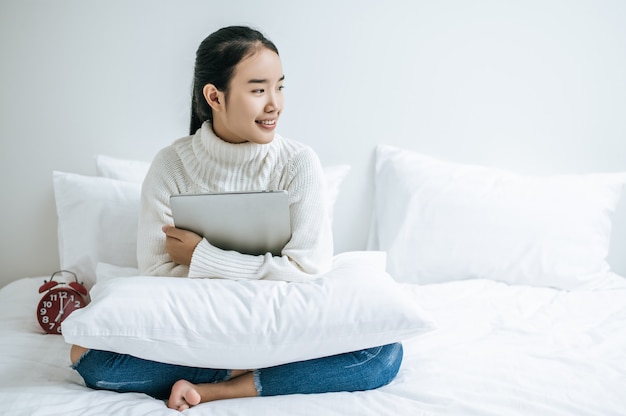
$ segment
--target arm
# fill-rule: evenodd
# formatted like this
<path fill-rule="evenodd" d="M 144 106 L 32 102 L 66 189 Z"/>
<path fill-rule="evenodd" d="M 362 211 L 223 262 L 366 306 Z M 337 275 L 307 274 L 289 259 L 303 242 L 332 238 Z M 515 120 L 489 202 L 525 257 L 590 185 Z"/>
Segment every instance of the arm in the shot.
<path fill-rule="evenodd" d="M 147 174 L 142 187 L 137 246 L 137 254 L 140 273 L 148 275 L 173 276 L 183 277 L 188 275 L 188 269 L 186 265 L 174 262 L 166 250 L 166 236 L 162 228 L 173 223 L 169 200 L 170 195 L 180 193 L 185 190 L 185 184 L 180 173 L 182 169 L 179 159 L 171 154 L 171 148 L 166 148 L 157 154 Z"/>

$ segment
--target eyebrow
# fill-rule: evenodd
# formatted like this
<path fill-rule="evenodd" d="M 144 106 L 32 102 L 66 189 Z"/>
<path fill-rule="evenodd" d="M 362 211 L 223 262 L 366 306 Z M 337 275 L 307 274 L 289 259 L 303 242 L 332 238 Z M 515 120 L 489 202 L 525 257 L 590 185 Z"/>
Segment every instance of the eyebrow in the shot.
<path fill-rule="evenodd" d="M 268 83 L 268 80 L 266 79 L 252 79 L 247 82 L 250 84 L 257 84 Z M 284 75 L 280 78 L 279 78 L 278 82 L 284 81 L 285 77 Z"/>

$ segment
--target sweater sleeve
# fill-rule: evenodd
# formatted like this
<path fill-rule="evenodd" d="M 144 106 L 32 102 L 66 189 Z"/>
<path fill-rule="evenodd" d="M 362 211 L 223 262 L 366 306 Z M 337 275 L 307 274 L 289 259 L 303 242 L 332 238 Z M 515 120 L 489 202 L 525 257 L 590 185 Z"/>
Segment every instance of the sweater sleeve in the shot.
<path fill-rule="evenodd" d="M 169 195 L 181 193 L 180 185 L 183 181 L 179 180 L 182 167 L 180 161 L 173 153 L 172 148 L 165 148 L 156 155 L 147 174 L 142 186 L 140 215 L 138 227 L 137 250 L 137 256 L 140 273 L 147 275 L 182 277 L 188 276 L 188 267 L 173 262 L 166 251 L 165 246 L 165 235 L 162 230 L 163 225 L 173 224 L 171 209 L 169 203 Z"/>
<path fill-rule="evenodd" d="M 294 281 L 308 281 L 316 278 L 330 269 L 332 263 L 333 245 L 330 218 L 326 210 L 326 187 L 322 168 L 316 154 L 310 148 L 305 148 L 291 160 L 285 170 L 285 188 L 290 194 L 290 213 L 292 228 L 292 237 L 282 251 L 281 256 L 273 256 L 269 253 L 257 256 L 222 250 L 212 245 L 205 239 L 195 248 L 189 270 L 189 277 L 218 277 L 236 279 L 260 279 Z"/>

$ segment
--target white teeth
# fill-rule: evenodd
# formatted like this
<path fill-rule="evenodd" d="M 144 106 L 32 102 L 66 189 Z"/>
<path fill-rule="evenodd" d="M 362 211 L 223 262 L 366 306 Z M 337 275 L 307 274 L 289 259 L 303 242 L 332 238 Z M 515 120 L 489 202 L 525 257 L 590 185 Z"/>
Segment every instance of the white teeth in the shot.
<path fill-rule="evenodd" d="M 277 122 L 274 120 L 260 120 L 255 122 L 266 125 L 273 125 Z"/>

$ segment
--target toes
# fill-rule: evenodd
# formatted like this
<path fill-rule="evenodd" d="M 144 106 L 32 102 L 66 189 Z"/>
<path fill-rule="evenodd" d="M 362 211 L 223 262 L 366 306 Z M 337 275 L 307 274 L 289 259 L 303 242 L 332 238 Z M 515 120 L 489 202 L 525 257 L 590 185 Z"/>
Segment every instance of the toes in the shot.
<path fill-rule="evenodd" d="M 182 401 L 174 402 L 170 399 L 167 403 L 167 407 L 174 410 L 181 411 L 186 410 L 190 408 L 189 404 L 183 400 Z"/>
<path fill-rule="evenodd" d="M 172 386 L 171 394 L 168 403 L 168 407 L 179 411 L 185 410 L 200 403 L 201 397 L 193 384 L 184 380 L 180 380 Z"/>
<path fill-rule="evenodd" d="M 190 389 L 185 393 L 184 398 L 185 402 L 192 406 L 199 404 L 201 400 L 201 397 L 199 393 L 194 389 Z"/>

